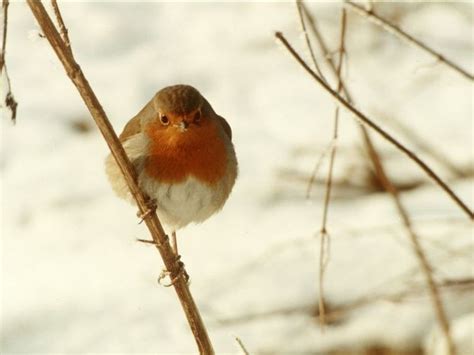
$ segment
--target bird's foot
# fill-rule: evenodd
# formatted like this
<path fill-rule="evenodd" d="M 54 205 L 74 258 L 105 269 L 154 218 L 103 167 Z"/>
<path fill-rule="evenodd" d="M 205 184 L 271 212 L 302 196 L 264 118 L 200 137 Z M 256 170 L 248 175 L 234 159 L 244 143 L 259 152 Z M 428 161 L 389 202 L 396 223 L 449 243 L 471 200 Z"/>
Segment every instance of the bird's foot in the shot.
<path fill-rule="evenodd" d="M 185 269 L 184 264 L 181 260 L 181 256 L 177 254 L 175 263 L 177 264 L 174 272 L 171 272 L 165 269 L 162 270 L 158 279 L 158 283 L 163 286 L 165 287 L 169 287 L 173 286 L 180 277 L 183 277 L 186 283 L 188 284 L 189 282 L 189 276 Z M 167 277 L 169 277 L 170 281 L 166 284 L 163 280 Z"/>
<path fill-rule="evenodd" d="M 140 219 L 139 225 L 140 224 L 148 217 L 156 211 L 157 207 L 156 200 L 154 199 L 150 199 L 146 202 L 147 208 L 148 209 L 144 212 L 143 213 L 140 211 L 137 212 L 137 217 L 141 218 Z"/>

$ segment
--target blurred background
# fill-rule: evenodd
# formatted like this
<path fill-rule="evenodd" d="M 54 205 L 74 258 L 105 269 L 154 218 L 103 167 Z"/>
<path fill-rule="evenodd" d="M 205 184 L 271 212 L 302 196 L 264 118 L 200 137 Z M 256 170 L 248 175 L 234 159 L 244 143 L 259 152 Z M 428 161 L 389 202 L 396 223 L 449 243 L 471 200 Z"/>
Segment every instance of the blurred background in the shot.
<path fill-rule="evenodd" d="M 240 167 L 240 177 L 223 211 L 203 224 L 187 227 L 178 234 L 182 258 L 191 277 L 191 289 L 218 354 L 242 352 L 234 338 L 238 336 L 251 354 L 309 353 L 314 354 L 446 354 L 420 268 L 392 200 L 377 182 L 354 117 L 342 109 L 328 225 L 330 245 L 324 283 L 327 325 L 322 333 L 318 318 L 319 239 L 328 162 L 327 148 L 331 145 L 335 103 L 274 39 L 274 31 L 281 31 L 308 62 L 309 58 L 294 2 L 220 2 L 194 3 L 134 2 L 60 2 L 76 58 L 117 131 L 162 87 L 183 82 L 195 86 L 231 124 Z M 14 2 L 10 5 L 6 58 L 14 96 L 19 103 L 16 126 L 4 109 L 1 121 L 0 189 L 1 217 L 1 353 L 196 353 L 195 344 L 174 291 L 156 284 L 163 264 L 155 248 L 136 242 L 136 238 L 148 238 L 146 226 L 137 224 L 136 208 L 115 197 L 104 175 L 104 160 L 108 150 L 78 94 L 40 31 L 26 3 Z M 348 9 L 346 44 L 347 56 L 342 75 L 356 106 L 420 156 L 473 208 L 473 83 Z M 473 242 L 472 222 L 418 167 L 380 138 L 372 135 L 390 176 L 399 188 L 442 293 L 460 355 L 474 352 Z M 473 73 L 473 4 L 465 2 L 374 3 L 374 10 Z M 338 56 L 341 4 L 336 2 L 306 3 L 334 58 Z M 322 54 L 316 47 L 316 58 L 334 84 Z M 308 184 L 319 160 L 320 164 L 308 197 Z"/>

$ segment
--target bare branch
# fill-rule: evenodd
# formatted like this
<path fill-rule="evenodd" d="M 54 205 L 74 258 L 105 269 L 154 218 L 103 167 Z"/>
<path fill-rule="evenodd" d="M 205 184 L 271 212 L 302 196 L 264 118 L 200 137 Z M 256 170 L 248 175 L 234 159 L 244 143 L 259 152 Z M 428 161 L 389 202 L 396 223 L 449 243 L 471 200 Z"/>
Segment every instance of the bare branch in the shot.
<path fill-rule="evenodd" d="M 324 159 L 326 158 L 327 154 L 333 150 L 333 146 L 337 143 L 333 141 L 332 140 L 326 148 L 325 146 L 325 148 L 319 157 L 314 167 L 309 179 L 307 188 L 306 193 L 306 197 L 308 200 L 311 196 L 311 191 L 316 179 L 316 175 L 317 175 L 322 164 Z"/>
<path fill-rule="evenodd" d="M 312 61 L 313 64 L 316 70 L 322 79 L 326 81 L 316 59 L 307 31 L 304 17 L 303 13 L 302 0 L 296 0 L 296 5 L 298 13 L 300 23 L 303 33 L 305 41 L 305 43 L 309 51 Z"/>
<path fill-rule="evenodd" d="M 317 26 L 315 18 L 311 14 L 308 10 L 305 3 L 302 0 L 300 4 L 303 14 L 307 18 L 310 30 L 316 39 L 318 45 L 328 66 L 331 70 L 335 78 L 337 78 L 337 69 L 333 59 L 332 54 L 329 49 Z M 347 98 L 347 94 L 344 85 L 342 81 L 342 90 Z"/>
<path fill-rule="evenodd" d="M 59 8 L 57 2 L 57 0 L 51 0 L 51 4 L 58 24 L 61 37 L 66 47 L 71 53 L 72 55 L 72 51 L 68 34 L 68 31 L 65 25 Z"/>
<path fill-rule="evenodd" d="M 360 124 L 361 132 L 371 160 L 374 166 L 378 180 L 387 192 L 389 192 L 393 199 L 404 226 L 410 238 L 413 250 L 419 262 L 428 287 L 438 321 L 445 336 L 449 349 L 451 355 L 455 354 L 455 350 L 454 343 L 451 336 L 449 322 L 440 297 L 439 291 L 434 281 L 432 269 L 426 256 L 419 242 L 419 238 L 414 231 L 412 224 L 407 211 L 401 201 L 398 191 L 386 173 L 381 159 L 364 125 Z M 340 71 L 341 59 L 337 70 L 332 59 L 328 59 L 328 63 L 337 76 L 339 81 L 338 90 L 339 95 L 342 86 L 341 83 Z M 320 319 L 324 319 L 324 307 L 321 307 L 321 298 L 320 300 Z M 345 88 L 349 103 L 350 99 L 349 92 Z M 324 42 L 319 45 L 324 48 Z M 316 38 L 322 38 L 321 34 Z M 321 233 L 325 233 L 323 229 Z"/>
<path fill-rule="evenodd" d="M 7 29 L 8 25 L 8 12 L 9 0 L 2 0 L 2 15 L 3 19 L 2 24 L 2 44 L 0 56 L 0 76 L 3 76 L 5 81 L 5 94 L 4 98 L 2 97 L 3 102 L 2 102 L 0 107 L 4 107 L 9 109 L 11 113 L 11 118 L 14 124 L 16 122 L 17 108 L 18 104 L 15 100 L 11 90 L 11 85 L 9 77 L 5 60 L 6 52 Z"/>
<path fill-rule="evenodd" d="M 51 19 L 40 1 L 34 0 L 27 0 L 28 4 L 42 30 L 65 69 L 67 74 L 75 85 L 108 145 L 117 163 L 121 170 L 139 209 L 140 215 L 146 215 L 144 219 L 155 244 L 172 279 L 175 279 L 173 285 L 184 311 L 198 347 L 201 354 L 214 354 L 213 348 L 197 307 L 191 294 L 184 276 L 183 268 L 176 258 L 171 248 L 169 241 L 155 212 L 149 214 L 149 208 L 147 204 L 147 198 L 138 186 L 135 172 L 101 105 L 76 61 L 55 27 Z"/>
<path fill-rule="evenodd" d="M 326 242 L 329 243 L 330 236 L 327 230 L 327 222 L 332 185 L 332 180 L 335 160 L 337 147 L 339 124 L 339 104 L 335 110 L 334 117 L 333 140 L 335 143 L 332 147 L 329 164 L 323 208 L 323 212 L 320 233 L 320 247 L 319 270 L 319 317 L 321 326 L 324 330 L 325 322 L 324 282 L 324 275 L 326 267 L 325 246 Z M 339 50 L 339 58 L 337 70 L 336 70 L 338 82 L 337 87 L 337 91 L 340 95 L 342 87 L 341 72 L 345 47 L 346 19 L 346 13 L 344 7 L 341 11 L 341 16 Z"/>
<path fill-rule="evenodd" d="M 454 177 L 460 178 L 464 178 L 468 176 L 474 172 L 468 169 L 464 169 L 463 167 L 459 167 L 440 150 L 421 136 L 415 132 L 415 131 L 398 120 L 391 118 L 385 117 L 381 117 L 382 120 L 397 130 L 404 136 L 415 144 L 419 150 L 424 152 L 432 157 L 436 161 L 443 166 L 452 173 Z"/>
<path fill-rule="evenodd" d="M 398 27 L 379 15 L 375 14 L 373 10 L 369 11 L 354 3 L 346 0 L 345 3 L 352 10 L 358 14 L 368 19 L 385 30 L 404 40 L 429 54 L 437 60 L 454 70 L 469 80 L 474 81 L 474 75 L 463 69 L 452 61 L 430 47 L 407 33 Z"/>
<path fill-rule="evenodd" d="M 235 337 L 235 339 L 243 353 L 245 354 L 243 355 L 250 355 L 250 354 L 246 348 L 242 341 L 239 337 Z"/>
<path fill-rule="evenodd" d="M 450 331 L 450 326 L 448 318 L 441 299 L 440 293 L 434 280 L 432 268 L 423 250 L 418 237 L 413 228 L 407 211 L 404 207 L 399 196 L 398 192 L 394 186 L 384 173 L 382 164 L 380 165 L 382 181 L 385 177 L 385 182 L 382 182 L 387 190 L 391 193 L 394 198 L 394 201 L 410 238 L 415 254 L 419 262 L 426 280 L 437 318 L 446 339 L 448 346 L 450 355 L 454 355 L 456 352 L 454 343 Z"/>
<path fill-rule="evenodd" d="M 445 182 L 423 161 L 414 153 L 387 132 L 380 127 L 373 121 L 353 106 L 340 95 L 326 84 L 308 65 L 299 55 L 289 43 L 281 32 L 276 32 L 274 37 L 278 38 L 297 61 L 310 75 L 314 80 L 318 83 L 337 101 L 344 107 L 358 118 L 362 122 L 375 131 L 385 139 L 401 151 L 413 161 L 446 192 L 449 197 L 466 213 L 471 220 L 474 219 L 474 214 L 470 209 Z"/>
<path fill-rule="evenodd" d="M 5 61 L 6 45 L 7 32 L 8 18 L 8 12 L 9 0 L 2 0 L 2 15 L 3 19 L 2 24 L 2 46 L 0 56 L 0 70 L 2 70 L 4 66 Z"/>
<path fill-rule="evenodd" d="M 429 290 L 433 305 L 438 321 L 445 336 L 449 349 L 449 354 L 454 355 L 456 351 L 454 345 L 450 332 L 450 328 L 449 321 L 444 308 L 439 291 L 435 283 L 433 275 L 433 270 L 425 254 L 419 241 L 419 237 L 414 231 L 410 217 L 400 198 L 399 192 L 386 173 L 385 168 L 375 147 L 365 127 L 362 126 L 362 132 L 369 156 L 374 166 L 378 180 L 384 188 L 393 198 L 397 210 L 401 218 L 406 231 L 409 236 L 413 251 L 418 260 Z"/>
<path fill-rule="evenodd" d="M 412 131 L 405 127 L 400 122 L 393 120 L 389 121 L 394 124 L 404 136 L 408 139 L 415 142 L 420 148 L 423 151 L 451 171 L 456 177 L 465 177 L 467 174 L 455 165 L 433 146 L 426 142 Z M 316 20 L 307 9 L 304 3 L 302 1 L 300 5 L 304 15 L 308 20 L 309 28 L 316 39 L 327 65 L 331 70 L 334 76 L 337 78 L 336 66 L 327 45 L 316 24 Z M 353 102 L 352 96 L 350 94 L 347 90 L 344 83 L 342 81 L 342 88 L 344 95 L 349 103 Z M 370 2 L 366 4 L 372 8 L 374 3 Z"/>

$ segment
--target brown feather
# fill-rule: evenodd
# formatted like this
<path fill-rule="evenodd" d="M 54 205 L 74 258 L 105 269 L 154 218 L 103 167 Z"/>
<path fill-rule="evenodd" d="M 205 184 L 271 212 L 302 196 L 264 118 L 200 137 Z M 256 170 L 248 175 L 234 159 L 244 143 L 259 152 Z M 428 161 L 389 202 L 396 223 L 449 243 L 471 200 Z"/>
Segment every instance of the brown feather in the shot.
<path fill-rule="evenodd" d="M 226 134 L 229 138 L 231 141 L 232 139 L 232 131 L 230 126 L 226 120 L 222 117 L 218 115 L 217 116 L 218 118 L 220 123 L 222 126 Z"/>
<path fill-rule="evenodd" d="M 141 130 L 141 125 L 140 114 L 138 114 L 130 120 L 128 121 L 119 137 L 120 141 L 123 143 L 130 137 L 134 135 L 139 133 Z"/>

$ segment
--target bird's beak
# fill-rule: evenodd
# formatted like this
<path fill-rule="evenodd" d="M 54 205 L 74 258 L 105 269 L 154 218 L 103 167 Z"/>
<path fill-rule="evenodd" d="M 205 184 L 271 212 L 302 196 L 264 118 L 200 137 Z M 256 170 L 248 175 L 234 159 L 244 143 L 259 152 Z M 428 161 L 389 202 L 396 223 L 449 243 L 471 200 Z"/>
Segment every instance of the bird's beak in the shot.
<path fill-rule="evenodd" d="M 189 123 L 184 119 L 178 124 L 178 128 L 179 128 L 181 132 L 183 132 L 187 130 L 189 126 Z"/>

